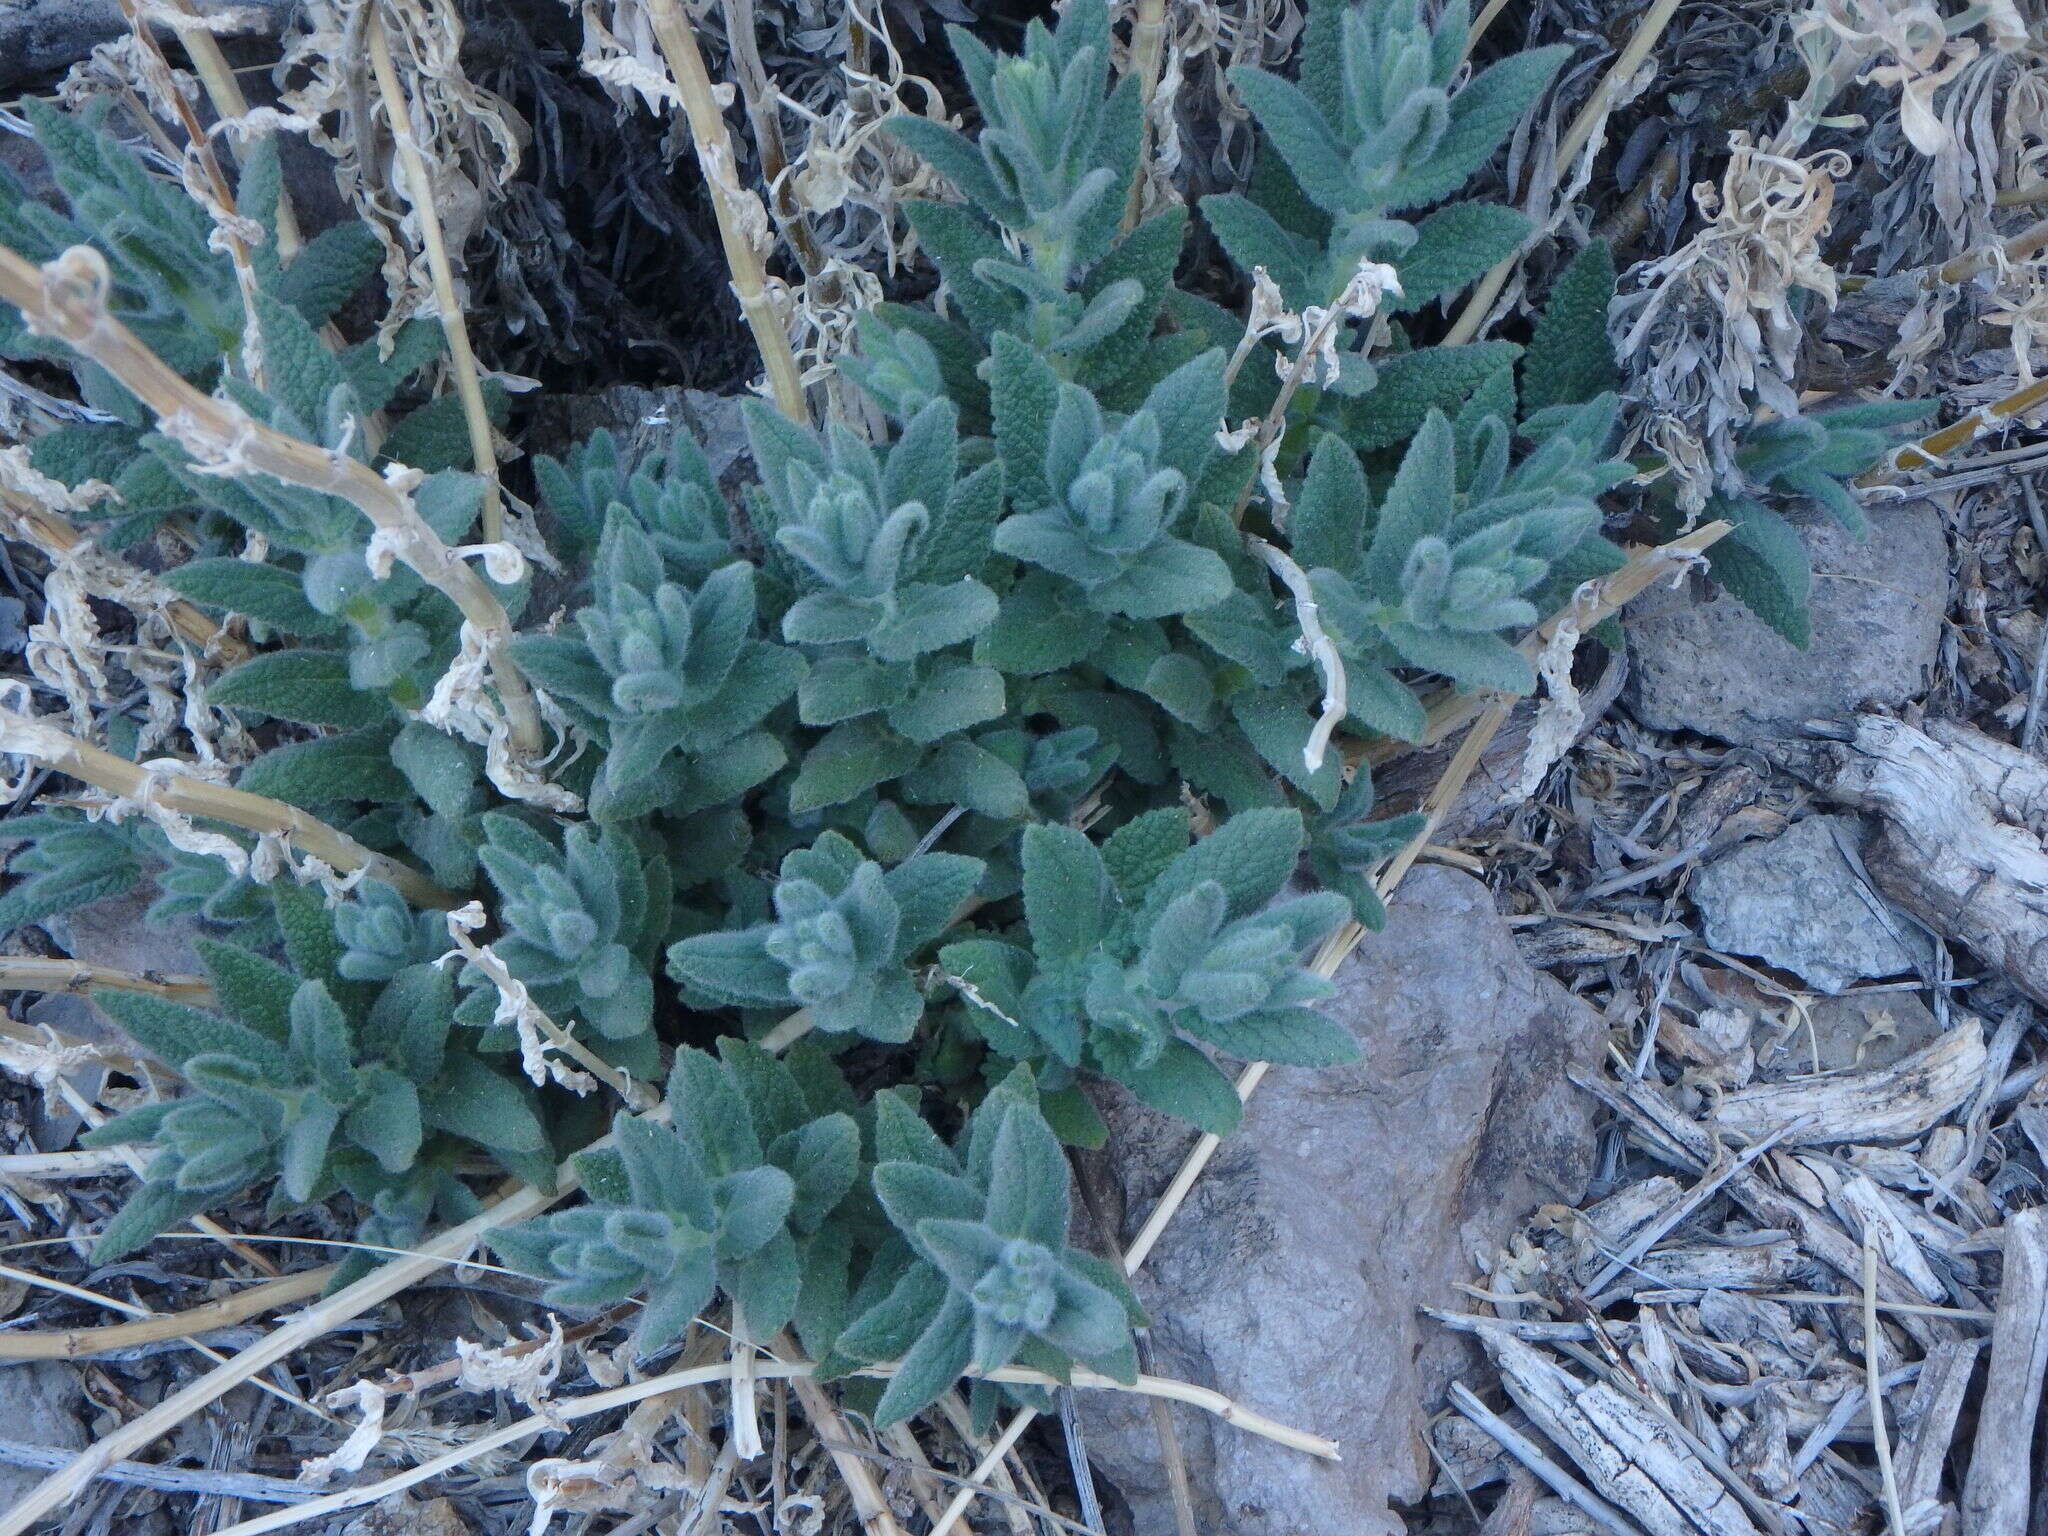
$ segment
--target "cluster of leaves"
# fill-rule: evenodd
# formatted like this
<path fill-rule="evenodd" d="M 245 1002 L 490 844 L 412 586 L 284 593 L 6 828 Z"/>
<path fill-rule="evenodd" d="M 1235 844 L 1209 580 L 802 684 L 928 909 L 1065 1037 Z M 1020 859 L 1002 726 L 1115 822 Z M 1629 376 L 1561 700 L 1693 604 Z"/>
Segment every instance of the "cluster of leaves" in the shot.
<path fill-rule="evenodd" d="M 264 234 L 249 250 L 253 292 L 247 294 L 207 212 L 100 130 L 98 110 L 75 119 L 42 102 L 23 104 L 70 211 L 64 215 L 33 198 L 13 175 L 0 168 L 0 243 L 42 261 L 73 245 L 90 245 L 106 259 L 112 279 L 109 308 L 189 383 L 225 394 L 261 422 L 369 464 L 402 463 L 432 476 L 417 494 L 420 511 L 444 538 L 456 542 L 474 520 L 481 486 L 467 474 L 469 447 L 458 400 L 451 392 L 408 412 L 393 411 L 411 379 L 439 356 L 444 334 L 432 320 L 410 321 L 394 335 L 331 351 L 320 334 L 376 268 L 382 251 L 366 224 L 342 223 L 309 241 L 287 262 L 278 257 L 275 236 L 281 178 L 274 140 L 252 144 L 233 215 Z M 264 633 L 297 640 L 290 652 L 258 657 L 214 687 L 213 699 L 304 724 L 357 727 L 391 715 L 377 695 L 417 709 L 454 653 L 459 617 L 408 569 L 375 580 L 364 561 L 362 516 L 345 499 L 259 477 L 210 474 L 153 424 L 143 404 L 96 365 L 76 363 L 80 391 L 97 420 L 58 428 L 33 440 L 35 468 L 70 487 L 100 481 L 118 493 L 118 517 L 97 536 L 104 547 L 122 549 L 176 516 L 198 540 L 198 556 L 168 575 L 169 586 L 194 602 L 247 616 Z M 11 314 L 0 320 L 0 357 L 58 359 L 67 351 Z M 252 534 L 270 551 L 262 560 L 239 558 Z M 395 417 L 374 446 L 369 435 L 381 412 Z"/>
<path fill-rule="evenodd" d="M 194 1091 L 96 1133 L 157 1148 L 142 1191 L 107 1234 L 108 1253 L 267 1179 L 283 1205 L 349 1194 L 375 1243 L 474 1208 L 460 1168 L 481 1156 L 534 1181 L 598 1134 L 594 1100 L 530 1082 L 533 1009 L 665 1100 L 575 1163 L 585 1201 L 494 1239 L 564 1307 L 641 1299 L 640 1347 L 658 1351 L 721 1295 L 739 1335 L 765 1344 L 789 1327 L 831 1376 L 901 1362 L 868 1403 L 884 1421 L 917 1411 L 961 1376 L 1012 1365 L 1130 1375 L 1135 1307 L 1114 1266 L 1070 1247 L 1063 1143 L 1100 1143 L 1092 1080 L 1221 1135 L 1240 1114 L 1223 1059 L 1333 1065 L 1355 1054 L 1310 957 L 1348 921 L 1383 921 L 1371 875 L 1420 819 L 1375 817 L 1370 773 L 1344 766 L 1373 737 L 1420 740 L 1434 689 L 1531 690 L 1521 633 L 1623 554 L 1602 535 L 1602 497 L 1636 470 L 1610 451 L 1618 411 L 1604 322 L 1613 266 L 1597 244 L 1562 272 L 1527 344 L 1431 345 L 1421 306 L 1456 294 L 1530 234 L 1522 214 L 1453 197 L 1549 85 L 1563 49 L 1508 56 L 1462 84 L 1466 8 L 1316 0 L 1297 82 L 1249 69 L 1233 77 L 1265 135 L 1252 185 L 1202 202 L 1201 217 L 1246 276 L 1319 331 L 1314 364 L 1174 281 L 1187 210 L 1121 227 L 1142 136 L 1135 81 L 1112 83 L 1105 0 L 1074 0 L 1004 57 L 957 29 L 953 42 L 983 126 L 974 136 L 914 117 L 889 127 L 966 197 L 905 210 L 948 303 L 872 309 L 845 369 L 888 425 L 874 437 L 747 409 L 757 482 L 734 509 L 688 436 L 635 460 L 605 434 L 535 468 L 544 528 L 563 560 L 565 618 L 518 633 L 508 651 L 568 729 L 551 773 L 587 814 L 551 817 L 493 792 L 479 751 L 416 717 L 457 642 L 456 611 L 406 571 L 372 577 L 362 522 L 344 502 L 246 474 L 197 472 L 112 380 L 73 360 L 87 398 L 111 418 L 37 440 L 45 472 L 117 487 L 111 534 L 176 516 L 202 549 L 169 583 L 288 641 L 215 682 L 212 703 L 325 732 L 271 748 L 238 785 L 298 806 L 487 905 L 497 973 L 450 956 L 443 919 L 368 881 L 333 908 L 171 861 L 158 833 L 47 816 L 11 825 L 31 845 L 0 914 L 27 922 L 159 874 L 163 911 L 241 925 L 242 947 L 206 945 L 225 1019 L 137 997 L 108 1004 Z M 431 470 L 412 494 L 445 541 L 464 538 L 479 499 L 443 396 L 369 444 L 370 423 L 430 351 L 421 328 L 331 351 L 321 334 L 373 259 L 358 231 L 324 235 L 283 265 L 258 241 L 249 296 L 196 213 L 87 125 L 41 113 L 72 218 L 0 190 L 0 236 L 39 256 L 90 239 L 113 264 L 116 309 L 195 383 L 328 451 Z M 1758 428 L 1750 467 L 1760 486 L 1854 512 L 1841 488 L 1890 416 L 1872 410 Z M 1290 601 L 1244 533 L 1292 556 L 1346 670 L 1348 711 L 1336 751 L 1308 752 L 1326 689 Z M 267 234 L 277 198 L 274 160 L 252 153 L 241 208 Z M 1754 502 L 1738 546 L 1769 570 L 1776 514 Z M 1378 314 L 1354 295 L 1369 263 L 1392 268 Z M 1270 456 L 1228 424 L 1271 417 Z M 19 328 L 0 347 L 62 356 Z"/>
<path fill-rule="evenodd" d="M 734 1336 L 765 1345 L 791 1326 L 826 1380 L 901 1359 L 885 1390 L 870 1387 L 865 1407 L 885 1426 L 926 1407 L 966 1372 L 1022 1363 L 1064 1377 L 1074 1361 L 1128 1382 L 1137 1370 L 1129 1329 L 1143 1317 L 1114 1266 L 1067 1245 L 1069 1206 L 1065 1156 L 1039 1111 L 1031 1073 L 1018 1069 L 983 1098 L 955 1148 L 938 1138 L 900 1089 L 860 1103 L 824 1050 L 803 1043 L 781 1058 L 729 1036 L 716 1057 L 691 1047 L 677 1051 L 666 1089 L 668 1123 L 621 1113 L 607 1143 L 571 1159 L 588 1203 L 494 1232 L 491 1242 L 506 1259 L 549 1280 L 547 1301 L 587 1309 L 639 1298 L 635 1342 L 644 1356 L 669 1348 L 719 1294 L 731 1304 Z"/>
<path fill-rule="evenodd" d="M 430 1219 L 466 1220 L 481 1207 L 459 1174 L 463 1159 L 482 1153 L 523 1178 L 552 1181 L 555 1155 L 537 1099 L 527 1085 L 487 1059 L 473 1033 L 455 1029 L 454 978 L 430 959 L 386 967 L 363 965 L 342 931 L 376 924 L 358 908 L 331 914 L 317 893 L 279 885 L 272 896 L 286 964 L 244 947 L 201 938 L 199 947 L 220 1011 L 215 1014 L 149 995 L 106 992 L 98 1000 L 127 1032 L 190 1085 L 191 1094 L 130 1109 L 86 1135 L 87 1146 L 148 1142 L 156 1147 L 140 1187 L 103 1231 L 96 1252 L 101 1263 L 129 1254 L 167 1226 L 274 1178 L 273 1207 L 285 1208 L 348 1193 L 364 1213 L 357 1236 L 370 1245 L 403 1246 L 419 1236 Z M 361 1272 L 367 1258 L 343 1266 L 345 1276 Z"/>

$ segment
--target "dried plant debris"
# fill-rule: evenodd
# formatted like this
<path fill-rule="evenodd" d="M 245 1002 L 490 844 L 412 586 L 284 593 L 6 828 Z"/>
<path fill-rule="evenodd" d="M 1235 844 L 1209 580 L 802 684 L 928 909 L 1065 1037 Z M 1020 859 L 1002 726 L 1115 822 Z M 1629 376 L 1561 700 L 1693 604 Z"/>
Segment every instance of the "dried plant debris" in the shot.
<path fill-rule="evenodd" d="M 8 105 L 0 241 L 51 267 L 0 330 L 0 728 L 6 732 L 0 1132 L 0 1360 L 33 1359 L 50 1436 L 0 1424 L 0 1462 L 25 1474 L 0 1530 L 48 1529 L 475 1533 L 1120 1529 L 1116 1495 L 1051 1423 L 1061 1380 L 1134 1382 L 1153 1326 L 1069 1207 L 1061 1145 L 1102 1135 L 1085 1081 L 1112 1077 L 1202 1132 L 1183 1193 L 1256 1084 L 1212 1060 L 1339 1061 L 1356 1047 L 1316 1006 L 1400 851 L 1484 873 L 1520 945 L 1607 1024 L 1602 1172 L 1581 1207 L 1545 1206 L 1471 1284 L 1472 1366 L 1434 1429 L 1441 1479 L 1411 1521 L 1426 1536 L 2039 1535 L 2039 1393 L 2048 1341 L 2048 1101 L 2043 450 L 2048 59 L 2040 1 L 1815 0 L 1805 7 L 1068 0 L 1056 18 L 1008 0 L 579 0 L 575 5 L 319 0 L 290 21 L 138 0 L 128 29 L 43 100 Z M 1745 607 L 1743 729 L 1653 713 L 1610 624 L 1580 630 L 1572 597 L 1646 543 L 1685 535 L 1680 608 L 1714 582 Z M 1870 635 L 1898 687 L 1836 687 L 1819 726 L 1753 647 L 1807 643 L 1867 568 L 1842 557 L 1905 436 L 1942 421 L 1907 516 L 1926 534 L 1913 637 Z M 754 337 L 788 348 L 782 414 L 749 404 L 745 451 L 599 435 L 520 465 L 517 389 L 744 389 L 763 365 Z M 294 232 L 304 162 L 284 134 L 324 147 L 342 222 Z M 1300 1451 L 1332 1447 L 1190 1384 L 1143 1382 Z M 78 356 L 101 305 L 169 365 L 144 388 L 134 351 Z M 87 954 L 99 901 L 131 916 L 132 969 Z M 1453 733 L 1501 693 L 1538 691 L 1496 735 Z M 504 455 L 504 537 L 469 532 Z M 1801 921 L 1823 863 L 1835 927 Z"/>

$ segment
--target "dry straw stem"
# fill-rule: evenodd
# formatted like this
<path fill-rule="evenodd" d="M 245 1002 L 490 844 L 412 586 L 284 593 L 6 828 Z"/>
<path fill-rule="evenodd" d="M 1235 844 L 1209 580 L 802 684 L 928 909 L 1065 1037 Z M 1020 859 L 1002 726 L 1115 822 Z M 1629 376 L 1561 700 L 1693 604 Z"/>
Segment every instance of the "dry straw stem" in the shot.
<path fill-rule="evenodd" d="M 772 396 L 779 409 L 793 421 L 808 421 L 799 371 L 783 323 L 768 293 L 762 256 L 752 234 L 764 217 L 759 201 L 738 184 L 730 137 L 699 48 L 693 26 L 677 0 L 644 0 L 645 11 L 680 94 L 703 177 L 710 193 L 734 292 L 761 354 Z"/>
<path fill-rule="evenodd" d="M 441 1268 L 461 1261 L 478 1243 L 487 1229 L 535 1216 L 576 1188 L 574 1172 L 565 1165 L 555 1195 L 518 1185 L 471 1220 L 431 1240 L 420 1251 L 394 1259 L 361 1280 L 317 1302 L 207 1374 L 196 1379 L 153 1408 L 111 1432 L 37 1486 L 0 1517 L 0 1536 L 20 1536 L 78 1496 L 104 1468 L 148 1446 L 231 1390 Z"/>
<path fill-rule="evenodd" d="M 190 150 L 211 186 L 213 198 L 218 208 L 225 210 L 235 207 L 234 195 L 213 148 L 212 144 L 191 103 L 181 91 L 174 89 L 165 93 L 187 139 Z M 157 40 L 144 19 L 137 0 L 119 0 L 120 9 L 134 36 L 137 45 L 151 56 L 166 78 L 172 77 L 172 70 Z M 246 278 L 248 263 L 246 245 L 232 227 L 224 225 L 216 231 L 232 249 L 238 273 Z"/>
<path fill-rule="evenodd" d="M 122 1148 L 108 1147 L 89 1150 L 71 1150 L 43 1153 L 21 1153 L 0 1155 L 0 1181 L 15 1177 L 48 1180 L 95 1177 L 130 1166 Z M 59 1243 L 67 1239 L 50 1239 Z"/>
<path fill-rule="evenodd" d="M 1656 0 L 1639 19 L 1629 40 L 1618 54 L 1559 142 L 1554 162 L 1563 172 L 1581 151 L 1617 95 L 1642 66 L 1679 7 L 1680 0 Z M 1519 253 L 1496 265 L 1478 282 L 1445 338 L 1446 345 L 1461 345 L 1472 341 L 1519 260 Z"/>
<path fill-rule="evenodd" d="M 432 192 L 432 183 L 412 127 L 409 104 L 397 76 L 381 11 L 371 16 L 367 29 L 369 55 L 403 174 L 403 190 L 414 211 L 432 278 L 440 322 L 449 346 L 455 386 L 462 405 L 474 466 L 485 482 L 481 514 L 482 540 L 495 543 L 502 537 L 502 505 L 493 437 L 465 317 L 456 290 L 454 273 Z"/>
<path fill-rule="evenodd" d="M 147 995 L 202 1007 L 211 1003 L 214 993 L 211 984 L 201 977 L 151 972 L 136 973 L 65 958 L 29 958 L 0 956 L 0 991 L 32 991 L 49 994 L 88 994 L 98 989 Z"/>
<path fill-rule="evenodd" d="M 1890 1536 L 1907 1536 L 1888 1433 L 1885 1424 L 1877 1301 L 1877 1253 L 1874 1234 L 1866 1227 L 1863 1251 L 1862 1284 L 1863 1349 L 1867 1408 L 1878 1463 Z"/>
<path fill-rule="evenodd" d="M 176 33 L 200 79 L 217 114 L 224 119 L 245 117 L 251 109 L 213 31 L 199 21 L 188 0 L 164 0 L 155 15 Z M 276 211 L 276 245 L 279 256 L 288 261 L 304 244 L 289 194 L 281 188 Z"/>
<path fill-rule="evenodd" d="M 1886 483 L 1894 474 L 1941 466 L 1947 457 L 1980 437 L 2004 427 L 2032 410 L 2048 405 L 2048 379 L 2040 379 L 1994 403 L 1975 408 L 1958 421 L 1892 452 L 1886 462 L 1857 479 L 1857 487 L 1868 488 Z"/>
<path fill-rule="evenodd" d="M 820 1383 L 796 1375 L 790 1380 L 815 1434 L 824 1443 L 847 1490 L 856 1516 L 869 1536 L 905 1536 L 869 1466 L 853 1448 L 855 1436 Z M 754 1361 L 751 1367 L 756 1378 L 773 1375 L 764 1369 L 765 1361 Z"/>
<path fill-rule="evenodd" d="M 0 487 L 0 510 L 8 515 L 25 540 L 53 559 L 61 559 L 89 543 L 88 537 L 58 511 L 31 502 L 17 494 Z M 227 664 L 245 659 L 251 654 L 248 645 L 223 630 L 211 617 L 185 599 L 174 599 L 164 604 L 163 616 L 177 634 L 203 652 L 209 650 Z M 101 550 L 97 558 L 125 571 L 125 562 Z M 149 579 L 139 571 L 134 574 L 139 582 Z"/>
<path fill-rule="evenodd" d="M 1996 267 L 2021 265 L 2048 248 L 2048 220 L 2043 220 L 1998 245 L 1983 247 L 1963 254 L 1942 265 L 1920 269 L 1917 278 L 1917 285 L 1924 290 L 1961 284 Z M 1841 292 L 1852 293 L 1867 289 L 1875 279 L 1850 275 L 1840 280 Z M 2048 184 L 2038 184 L 2033 189 L 2021 189 L 2048 198 Z M 2009 194 L 2001 193 L 1993 200 L 1997 206 L 2006 206 Z M 1911 273 L 1887 282 L 1911 280 Z M 2033 201 L 2036 197 L 2023 197 L 2015 201 Z"/>
<path fill-rule="evenodd" d="M 791 160 L 781 126 L 779 94 L 767 73 L 759 52 L 754 0 L 721 0 L 730 59 L 756 145 L 762 181 L 767 189 L 767 204 L 778 228 L 807 278 L 817 276 L 826 265 L 826 257 L 807 212 L 794 196 Z"/>
<path fill-rule="evenodd" d="M 528 1220 L 576 1192 L 581 1185 L 573 1161 L 559 1165 L 553 1193 L 511 1183 L 481 1213 L 295 1315 L 290 1321 L 101 1440 L 41 1482 L 13 1508 L 0 1514 L 0 1536 L 20 1536 L 77 1497 L 104 1469 L 155 1442 L 241 1384 L 448 1265 L 461 1263 L 492 1228 Z M 550 1416 L 536 1416 L 386 1481 L 301 1505 L 294 1513 L 304 1519 L 383 1498 L 555 1424 L 686 1387 L 734 1379 L 734 1361 L 666 1375 L 550 1408 Z M 1338 1459 L 1334 1442 L 1284 1426 L 1207 1388 L 1143 1375 L 1133 1387 L 1078 1369 L 1071 1382 L 1076 1386 L 1134 1391 L 1194 1405 L 1237 1427 L 1329 1459 Z M 808 1378 L 812 1369 L 808 1362 L 755 1360 L 746 1367 L 759 1380 Z M 988 1380 L 1057 1386 L 1055 1378 L 1012 1366 L 986 1375 Z M 215 1536 L 251 1536 L 280 1526 L 259 1520 L 238 1524 Z M 667 1118 L 665 1105 L 642 1117 L 659 1123 Z M 609 1134 L 583 1150 L 590 1153 L 612 1145 Z M 887 1376 L 895 1367 L 878 1367 L 861 1374 Z M 875 1527 L 874 1536 L 890 1536 L 886 1528 Z"/>
<path fill-rule="evenodd" d="M 149 769 L 79 740 L 49 724 L 12 710 L 0 709 L 0 751 L 30 757 L 50 768 L 126 800 L 149 801 L 178 815 L 203 817 L 262 834 L 279 834 L 298 850 L 345 874 L 358 870 L 391 885 L 415 905 L 445 909 L 460 905 L 460 899 L 409 867 L 374 851 L 299 809 L 279 801 L 162 768 Z"/>
<path fill-rule="evenodd" d="M 989 1483 L 1024 1432 L 1036 1418 L 1036 1410 L 1027 1409 L 1018 1413 L 969 1473 L 966 1484 L 960 1488 L 928 1536 L 949 1536 L 978 1495 L 994 1492 Z"/>
<path fill-rule="evenodd" d="M 710 1385 L 731 1379 L 730 1362 L 681 1369 L 573 1400 L 551 1402 L 548 1414 L 539 1414 L 508 1424 L 436 1458 L 386 1478 L 222 1528 L 214 1536 L 256 1536 L 389 1498 L 491 1452 L 517 1443 L 553 1427 L 686 1388 Z M 1077 1387 L 1122 1390 L 1183 1402 L 1212 1413 L 1235 1426 L 1328 1459 L 1337 1459 L 1334 1443 L 1289 1428 L 1235 1404 L 1218 1393 L 1180 1381 L 1141 1375 L 1130 1385 L 1077 1368 L 1071 1384 Z M 762 1359 L 753 1366 L 758 1379 L 802 1381 L 812 1374 L 810 1362 Z M 1055 1377 L 1018 1366 L 973 1373 L 992 1381 L 1043 1386 L 1062 1385 Z M 11 1515 L 0 1527 L 0 1536 L 18 1536 L 24 1528 Z M 860 1374 L 886 1378 L 895 1368 L 883 1365 Z"/>
<path fill-rule="evenodd" d="M 232 1296 L 188 1310 L 110 1326 L 38 1332 L 0 1332 L 0 1360 L 81 1360 L 144 1344 L 196 1337 L 216 1329 L 233 1325 L 272 1309 L 318 1295 L 332 1274 L 335 1266 L 327 1265 L 255 1285 Z"/>
<path fill-rule="evenodd" d="M 103 258 L 90 247 L 73 247 L 39 268 L 10 249 L 0 246 L 0 299 L 19 307 L 33 332 L 61 340 L 114 376 L 157 415 L 160 427 L 200 459 L 221 461 L 352 502 L 376 526 L 398 558 L 452 601 L 484 642 L 516 755 L 531 759 L 543 749 L 544 737 L 530 688 L 503 652 L 511 627 L 502 605 L 477 573 L 451 551 L 422 519 L 403 486 L 403 472 L 388 478 L 346 455 L 319 448 L 263 426 L 234 404 L 202 393 L 180 377 L 107 310 L 105 298 L 109 278 Z"/>
<path fill-rule="evenodd" d="M 1146 176 L 1153 145 L 1152 117 L 1163 66 L 1166 0 L 1136 0 L 1129 50 L 1130 68 L 1139 78 L 1141 139 L 1139 153 L 1123 219 L 1124 231 L 1134 230 L 1142 215 Z M 943 1536 L 936 1531 L 931 1536 Z"/>

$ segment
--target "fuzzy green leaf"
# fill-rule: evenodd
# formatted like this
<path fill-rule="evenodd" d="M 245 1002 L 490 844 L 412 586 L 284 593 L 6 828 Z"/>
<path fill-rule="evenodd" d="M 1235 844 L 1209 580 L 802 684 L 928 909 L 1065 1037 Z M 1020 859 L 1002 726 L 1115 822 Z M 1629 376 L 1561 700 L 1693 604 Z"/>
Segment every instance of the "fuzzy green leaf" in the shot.
<path fill-rule="evenodd" d="M 335 652 L 296 650 L 259 656 L 222 675 L 208 690 L 208 702 L 217 707 L 234 707 L 306 725 L 359 729 L 391 718 L 391 703 L 381 695 L 357 690 L 350 684 L 347 658 Z"/>

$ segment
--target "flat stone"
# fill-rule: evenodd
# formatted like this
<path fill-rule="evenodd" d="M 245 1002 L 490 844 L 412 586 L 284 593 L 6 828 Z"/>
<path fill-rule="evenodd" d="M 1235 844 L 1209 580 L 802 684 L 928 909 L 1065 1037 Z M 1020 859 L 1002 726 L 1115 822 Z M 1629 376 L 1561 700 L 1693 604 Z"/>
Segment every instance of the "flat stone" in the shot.
<path fill-rule="evenodd" d="M 1823 998 L 1805 1010 L 1804 1026 L 1792 1029 L 1772 1054 L 1759 1053 L 1759 1075 L 1767 1079 L 1822 1073 L 1880 1071 L 1929 1046 L 1944 1033 L 1940 1022 L 1923 1001 L 1907 992 Z"/>
<path fill-rule="evenodd" d="M 1814 567 L 1811 644 L 1802 652 L 1770 630 L 1727 591 L 1652 589 L 1628 609 L 1625 621 L 1631 665 L 1627 702 L 1641 722 L 1659 730 L 1690 730 L 1745 745 L 1797 735 L 1806 719 L 1843 717 L 1865 707 L 1892 709 L 1925 692 L 1939 644 L 1950 591 L 1948 542 L 1941 513 L 1933 502 L 1919 500 L 1866 507 L 1871 533 L 1861 542 L 1827 521 L 1803 525 Z"/>
<path fill-rule="evenodd" d="M 118 38 L 128 30 L 118 0 L 7 0 L 0 4 L 0 88 L 60 72 L 84 58 L 96 45 Z M 253 31 L 274 34 L 297 6 L 297 0 L 199 0 L 196 9 L 206 14 L 231 9 L 251 10 L 261 22 Z"/>
<path fill-rule="evenodd" d="M 1692 880 L 1691 895 L 1702 916 L 1702 937 L 1716 950 L 1757 958 L 1796 975 L 1824 993 L 1839 994 L 1856 981 L 1915 972 L 1931 959 L 1931 942 L 1857 875 L 1836 838 L 1859 850 L 1864 838 L 1864 824 L 1856 816 L 1811 815 L 1768 841 L 1745 844 L 1701 869 Z"/>
<path fill-rule="evenodd" d="M 1387 931 L 1369 937 L 1337 977 L 1340 992 L 1326 1007 L 1359 1037 L 1363 1060 L 1328 1071 L 1274 1068 L 1135 1281 L 1150 1317 L 1148 1370 L 1210 1386 L 1285 1423 L 1341 1441 L 1343 1461 L 1331 1464 L 1233 1429 L 1198 1411 L 1175 1408 L 1173 1421 L 1189 1467 L 1198 1530 L 1235 1536 L 1389 1536 L 1403 1527 L 1389 1505 L 1420 1500 L 1432 1477 L 1422 1434 L 1450 1379 L 1473 1362 L 1465 1344 L 1419 1315 L 1419 1307 L 1448 1307 L 1535 1206 L 1580 1199 L 1593 1162 L 1592 1103 L 1566 1080 L 1567 1068 L 1592 1069 L 1603 1037 L 1599 1016 L 1522 960 L 1484 885 L 1456 870 L 1419 868 L 1400 890 Z M 1102 1097 L 1112 1136 L 1105 1151 L 1083 1159 L 1083 1185 L 1105 1231 L 1129 1242 L 1192 1146 L 1194 1133 L 1112 1089 Z M 1113 1393 L 1080 1394 L 1089 1455 L 1132 1510 L 1137 1536 L 1164 1536 L 1176 1529 L 1149 1406 Z"/>
<path fill-rule="evenodd" d="M 58 1360 L 0 1363 L 0 1437 L 69 1452 L 83 1451 L 89 1442 L 81 1415 L 87 1407 L 78 1367 Z M 0 1510 L 11 1509 L 49 1474 L 46 1469 L 13 1466 L 0 1461 Z"/>

